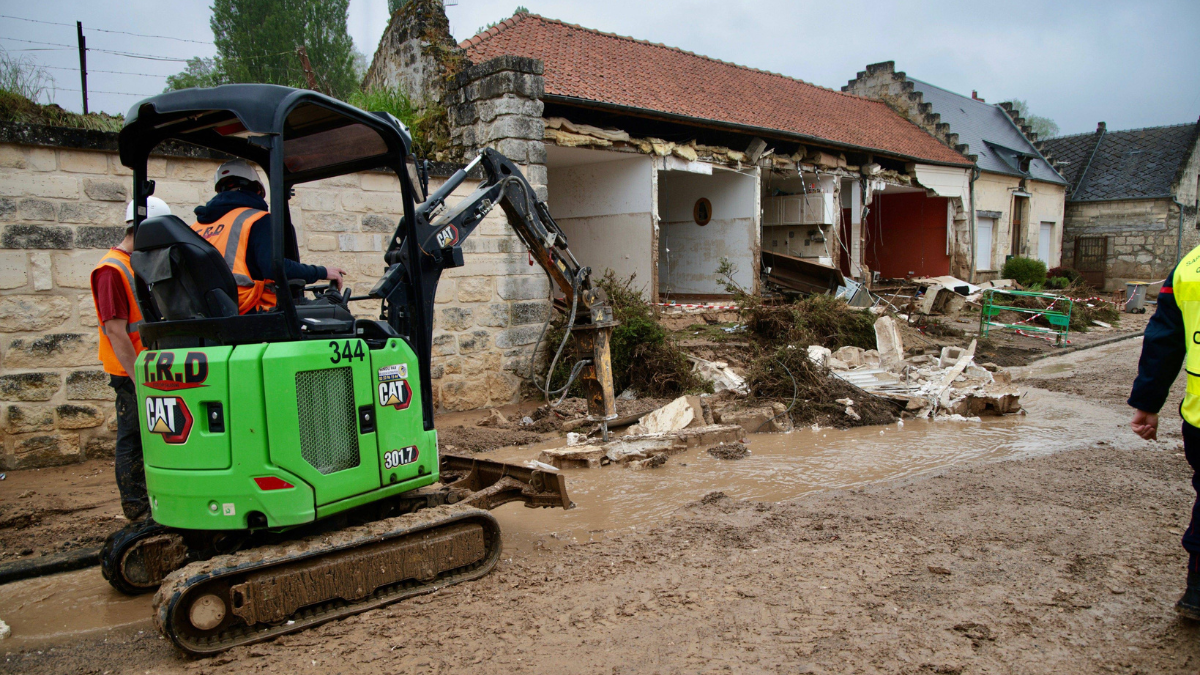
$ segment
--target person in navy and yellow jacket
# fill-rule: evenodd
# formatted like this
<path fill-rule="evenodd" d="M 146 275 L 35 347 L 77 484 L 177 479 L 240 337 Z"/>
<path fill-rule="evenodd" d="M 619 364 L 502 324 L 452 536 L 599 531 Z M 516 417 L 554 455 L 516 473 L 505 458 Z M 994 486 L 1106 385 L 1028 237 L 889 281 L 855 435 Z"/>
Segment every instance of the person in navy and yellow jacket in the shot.
<path fill-rule="evenodd" d="M 1193 469 L 1192 484 L 1198 497 L 1192 509 L 1190 524 L 1181 539 L 1188 556 L 1186 591 L 1176 604 L 1177 612 L 1186 619 L 1200 622 L 1200 246 L 1187 254 L 1167 278 L 1159 294 L 1157 308 L 1146 328 L 1137 376 L 1127 403 L 1136 409 L 1130 426 L 1142 439 L 1153 440 L 1157 438 L 1160 411 L 1181 368 L 1186 372 L 1186 392 L 1180 410 L 1183 421 L 1184 455 Z"/>

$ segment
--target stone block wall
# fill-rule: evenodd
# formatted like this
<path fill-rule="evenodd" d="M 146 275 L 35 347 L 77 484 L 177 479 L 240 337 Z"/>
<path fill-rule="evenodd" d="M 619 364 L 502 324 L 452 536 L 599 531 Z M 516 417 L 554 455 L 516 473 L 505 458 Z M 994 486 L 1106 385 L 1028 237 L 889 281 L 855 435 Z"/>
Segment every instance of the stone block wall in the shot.
<path fill-rule="evenodd" d="M 25 128 L 19 142 L 0 140 L 0 469 L 55 465 L 112 454 L 115 425 L 112 391 L 97 358 L 97 321 L 90 290 L 90 272 L 106 250 L 123 237 L 125 207 L 131 191 L 131 173 L 118 163 L 114 136 L 87 149 L 37 144 L 38 128 Z M 529 265 L 526 251 L 497 208 L 463 244 L 466 266 L 446 272 L 438 290 L 433 365 L 434 398 L 440 410 L 463 410 L 515 401 L 528 358 L 549 309 L 548 284 L 540 267 Z M 290 205 L 303 261 L 348 269 L 347 283 L 363 295 L 384 271 L 382 252 L 403 210 L 399 184 L 394 175 L 366 172 L 299 186 Z M 184 221 L 194 222 L 193 208 L 212 197 L 211 180 L 220 161 L 187 156 L 152 156 L 148 168 L 157 192 Z M 362 316 L 378 316 L 378 304 L 362 301 L 353 309 Z M 477 182 L 468 179 L 448 201 L 452 203 L 472 191 Z M 60 144 L 64 135 L 48 132 L 42 135 Z M 434 177 L 431 190 L 445 179 Z M 441 167 L 446 175 L 456 167 Z"/>
<path fill-rule="evenodd" d="M 1165 278 L 1175 264 L 1178 241 L 1178 210 L 1166 199 L 1142 199 L 1095 202 L 1070 202 L 1066 204 L 1062 259 L 1064 265 L 1074 265 L 1075 238 L 1083 236 L 1104 236 L 1108 238 L 1109 257 L 1106 272 L 1105 290 L 1121 289 L 1126 280 L 1149 280 Z M 1200 242 L 1195 224 L 1187 222 L 1185 211 L 1182 249 L 1184 254 Z"/>

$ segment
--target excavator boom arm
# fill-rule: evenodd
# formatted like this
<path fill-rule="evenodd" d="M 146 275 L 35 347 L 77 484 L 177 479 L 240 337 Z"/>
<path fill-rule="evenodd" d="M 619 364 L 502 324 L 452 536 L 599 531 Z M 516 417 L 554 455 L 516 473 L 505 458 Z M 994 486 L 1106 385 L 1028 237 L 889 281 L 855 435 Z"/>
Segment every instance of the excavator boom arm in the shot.
<path fill-rule="evenodd" d="M 599 290 L 592 285 L 591 268 L 582 266 L 570 251 L 567 238 L 518 167 L 497 151 L 487 148 L 467 166 L 458 171 L 414 209 L 412 228 L 402 221 L 392 239 L 384 259 L 393 267 L 371 294 L 385 299 L 385 314 L 399 332 L 413 336 L 419 357 L 427 364 L 431 356 L 432 328 L 436 287 L 443 270 L 464 265 L 462 245 L 497 204 L 502 208 L 511 227 L 563 296 L 554 300 L 557 309 L 571 316 L 570 330 L 576 339 L 576 355 L 583 362 L 578 375 L 588 395 L 590 416 L 600 421 L 616 417 L 609 342 L 614 324 L 612 310 Z M 447 208 L 445 202 L 477 165 L 483 169 L 485 178 L 473 193 Z M 389 292 L 388 277 L 400 277 L 406 270 L 411 277 L 407 293 L 397 283 Z M 407 298 L 407 311 L 395 311 L 401 296 Z M 432 411 L 427 411 L 427 425 L 432 426 Z M 429 386 L 424 373 L 422 387 Z"/>

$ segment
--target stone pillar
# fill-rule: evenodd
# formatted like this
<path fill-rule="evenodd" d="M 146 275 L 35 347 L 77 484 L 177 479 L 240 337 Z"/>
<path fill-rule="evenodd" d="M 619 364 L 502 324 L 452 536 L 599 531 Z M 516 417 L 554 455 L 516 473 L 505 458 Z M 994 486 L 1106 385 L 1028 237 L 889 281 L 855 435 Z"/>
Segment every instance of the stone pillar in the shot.
<path fill-rule="evenodd" d="M 502 56 L 465 69 L 456 76 L 446 95 L 452 143 L 469 161 L 485 146 L 495 149 L 523 168 L 526 177 L 536 188 L 539 198 L 546 200 L 546 156 L 542 96 L 544 92 L 543 64 L 538 60 L 524 57 Z"/>

